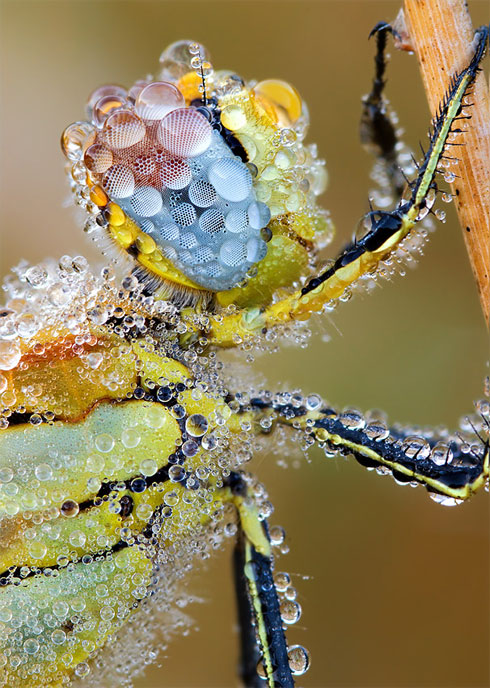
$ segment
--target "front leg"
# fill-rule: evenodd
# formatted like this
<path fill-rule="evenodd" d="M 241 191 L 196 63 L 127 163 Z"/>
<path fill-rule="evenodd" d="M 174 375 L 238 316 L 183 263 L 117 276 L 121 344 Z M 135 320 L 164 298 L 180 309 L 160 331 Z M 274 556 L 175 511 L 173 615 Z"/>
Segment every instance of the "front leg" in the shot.
<path fill-rule="evenodd" d="M 384 197 L 391 198 L 392 201 L 401 197 L 406 185 L 400 150 L 400 143 L 395 126 L 389 115 L 387 103 L 383 95 L 385 85 L 386 55 L 386 47 L 388 34 L 393 32 L 392 26 L 384 22 L 379 22 L 372 30 L 369 37 L 376 36 L 375 73 L 370 93 L 362 98 L 362 111 L 360 125 L 360 139 L 363 146 L 370 154 L 374 155 L 379 166 L 383 177 L 386 177 L 386 184 L 382 183 L 381 191 Z M 381 176 L 376 166 L 376 179 Z"/>
<path fill-rule="evenodd" d="M 414 235 L 414 228 L 429 212 L 435 200 L 435 176 L 440 171 L 439 164 L 445 154 L 449 136 L 454 131 L 453 124 L 462 117 L 470 117 L 461 113 L 465 106 L 464 99 L 474 80 L 486 51 L 488 40 L 488 28 L 482 27 L 478 33 L 478 42 L 472 59 L 468 66 L 452 78 L 446 96 L 440 106 L 438 117 L 434 120 L 429 147 L 420 165 L 417 177 L 410 184 L 410 199 L 401 201 L 393 211 L 373 210 L 364 217 L 365 234 L 346 247 L 335 260 L 330 261 L 327 268 L 312 277 L 299 289 L 263 309 L 251 308 L 224 315 L 220 314 L 210 317 L 207 337 L 210 344 L 223 347 L 235 347 L 238 341 L 248 340 L 276 325 L 297 320 L 306 320 L 315 312 L 320 312 L 338 299 L 358 280 L 366 276 L 374 276 L 379 266 L 395 252 L 406 238 Z M 197 329 L 191 317 L 189 321 L 189 331 Z"/>

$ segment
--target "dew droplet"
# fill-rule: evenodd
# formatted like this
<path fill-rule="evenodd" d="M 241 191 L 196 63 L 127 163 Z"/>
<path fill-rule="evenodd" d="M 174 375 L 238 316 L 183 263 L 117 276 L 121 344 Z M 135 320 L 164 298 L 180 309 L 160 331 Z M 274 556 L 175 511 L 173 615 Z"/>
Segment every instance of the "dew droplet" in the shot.
<path fill-rule="evenodd" d="M 34 472 L 36 477 L 41 481 L 47 481 L 52 479 L 53 475 L 52 469 L 50 465 L 45 463 L 42 463 L 37 465 Z"/>
<path fill-rule="evenodd" d="M 21 350 L 19 344 L 15 341 L 0 341 L 0 370 L 12 370 L 17 366 L 21 358 Z"/>
<path fill-rule="evenodd" d="M 67 500 L 61 505 L 60 511 L 63 516 L 71 518 L 77 516 L 79 512 L 79 507 L 78 503 L 73 500 Z"/>
<path fill-rule="evenodd" d="M 110 452 L 115 447 L 115 441 L 111 434 L 105 433 L 101 433 L 95 437 L 95 448 L 102 453 L 106 453 Z"/>
<path fill-rule="evenodd" d="M 423 460 L 427 458 L 431 452 L 429 443 L 422 437 L 414 435 L 413 436 L 409 436 L 402 442 L 402 449 L 407 457 L 408 458 L 413 458 L 419 460 Z"/>
<path fill-rule="evenodd" d="M 285 531 L 281 526 L 271 526 L 269 534 L 271 543 L 273 546 L 277 546 L 281 545 L 284 541 L 286 536 Z"/>
<path fill-rule="evenodd" d="M 208 420 L 204 415 L 200 414 L 191 414 L 186 421 L 185 427 L 188 434 L 194 437 L 201 437 L 207 432 L 208 428 Z"/>
<path fill-rule="evenodd" d="M 302 645 L 295 645 L 288 648 L 288 662 L 292 674 L 296 676 L 302 675 L 308 671 L 310 664 L 310 659 L 307 651 Z"/>
<path fill-rule="evenodd" d="M 311 394 L 306 398 L 305 405 L 308 411 L 315 411 L 319 409 L 320 408 L 322 404 L 322 400 L 320 396 L 315 394 Z"/>
<path fill-rule="evenodd" d="M 141 440 L 141 435 L 136 429 L 129 428 L 122 431 L 121 438 L 122 444 L 127 448 L 134 448 L 138 446 Z"/>
<path fill-rule="evenodd" d="M 294 624 L 300 619 L 302 610 L 300 605 L 295 601 L 286 599 L 281 602 L 280 607 L 280 612 L 282 620 L 288 625 Z"/>
<path fill-rule="evenodd" d="M 145 459 L 140 463 L 139 468 L 141 472 L 144 476 L 150 476 L 154 475 L 158 470 L 158 465 L 156 461 L 152 459 Z"/>

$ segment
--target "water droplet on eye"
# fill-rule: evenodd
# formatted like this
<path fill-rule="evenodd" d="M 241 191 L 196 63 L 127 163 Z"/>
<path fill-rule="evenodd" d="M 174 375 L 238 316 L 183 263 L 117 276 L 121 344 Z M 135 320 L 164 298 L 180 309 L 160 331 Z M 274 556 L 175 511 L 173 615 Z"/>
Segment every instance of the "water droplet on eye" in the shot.
<path fill-rule="evenodd" d="M 87 139 L 94 130 L 94 128 L 89 122 L 75 122 L 66 128 L 62 135 L 61 143 L 62 149 L 65 155 L 69 160 L 74 161 L 80 160 L 82 156 L 85 143 Z"/>
<path fill-rule="evenodd" d="M 211 164 L 208 170 L 208 179 L 221 197 L 227 201 L 236 202 L 244 201 L 249 195 L 252 185 L 252 178 L 249 171 L 244 163 L 235 158 L 220 158 Z"/>
<path fill-rule="evenodd" d="M 302 675 L 308 671 L 310 664 L 310 659 L 307 651 L 302 645 L 295 645 L 288 648 L 288 661 L 292 674 L 296 676 Z"/>
<path fill-rule="evenodd" d="M 289 600 L 283 600 L 280 605 L 280 611 L 281 617 L 284 623 L 291 625 L 295 623 L 300 619 L 302 610 L 301 611 L 301 606 L 297 602 Z"/>
<path fill-rule="evenodd" d="M 116 164 L 110 167 L 103 177 L 102 183 L 105 190 L 112 198 L 127 198 L 133 194 L 135 186 L 134 176 L 129 168 L 123 165 Z"/>
<path fill-rule="evenodd" d="M 161 211 L 163 202 L 161 194 L 158 190 L 150 186 L 141 186 L 136 188 L 130 199 L 131 207 L 134 213 L 141 217 L 152 217 Z"/>
<path fill-rule="evenodd" d="M 203 153 L 209 148 L 212 138 L 212 128 L 207 119 L 194 108 L 180 108 L 172 111 L 161 120 L 156 134 L 157 138 L 167 151 L 181 158 L 194 157 Z"/>
<path fill-rule="evenodd" d="M 108 116 L 104 123 L 101 136 L 109 148 L 119 150 L 128 148 L 140 142 L 145 137 L 146 129 L 143 123 L 138 116 L 129 110 L 118 110 Z"/>
<path fill-rule="evenodd" d="M 187 420 L 185 426 L 187 433 L 193 437 L 201 437 L 207 432 L 208 428 L 208 421 L 206 417 L 201 414 L 192 414 Z"/>
<path fill-rule="evenodd" d="M 185 107 L 185 101 L 183 95 L 176 86 L 168 82 L 152 82 L 142 89 L 136 99 L 135 108 L 139 116 L 146 120 L 160 120 L 173 110 Z"/>
<path fill-rule="evenodd" d="M 270 221 L 271 215 L 270 211 L 267 205 L 259 201 L 254 201 L 249 205 L 247 210 L 248 222 L 253 229 L 261 229 L 266 227 Z"/>

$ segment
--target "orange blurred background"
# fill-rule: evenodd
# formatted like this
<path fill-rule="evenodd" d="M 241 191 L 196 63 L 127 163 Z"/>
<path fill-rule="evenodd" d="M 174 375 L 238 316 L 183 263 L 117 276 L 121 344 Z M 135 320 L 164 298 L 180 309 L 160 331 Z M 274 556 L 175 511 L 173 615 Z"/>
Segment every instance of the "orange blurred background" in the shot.
<path fill-rule="evenodd" d="M 127 85 L 156 68 L 161 49 L 179 38 L 192 38 L 208 46 L 215 68 L 230 68 L 246 78 L 281 78 L 294 83 L 308 104 L 312 120 L 308 141 L 316 141 L 327 162 L 331 182 L 323 200 L 338 228 L 332 255 L 349 237 L 367 206 L 370 161 L 357 142 L 360 98 L 370 87 L 374 46 L 366 37 L 377 20 L 394 20 L 400 2 L 344 1 L 192 1 L 56 2 L 3 1 L 1 7 L 1 232 L 0 275 L 22 258 L 35 262 L 46 256 L 83 253 L 94 260 L 97 255 L 80 230 L 81 222 L 71 206 L 58 140 L 65 125 L 83 117 L 86 97 L 99 84 L 113 82 Z M 306 687 L 373 687 L 475 688 L 489 685 L 489 495 L 479 494 L 470 503 L 451 510 L 434 504 L 423 489 L 404 489 L 344 459 L 326 460 L 320 451 L 310 451 L 310 462 L 299 456 L 299 468 L 281 469 L 274 458 L 259 457 L 251 466 L 267 486 L 276 510 L 271 521 L 286 527 L 291 553 L 280 557 L 276 567 L 291 573 L 304 612 L 300 622 L 288 630 L 289 642 L 305 645 L 311 653 L 311 670 L 297 682 Z M 472 400 L 480 397 L 490 348 L 461 235 L 451 206 L 447 224 L 439 225 L 416 271 L 338 309 L 338 314 L 313 322 L 314 335 L 307 350 L 286 347 L 279 354 L 260 357 L 254 365 L 272 389 L 299 389 L 322 394 L 333 405 L 386 409 L 392 421 L 455 426 L 460 416 L 472 410 Z M 194 572 L 188 590 L 205 601 L 190 610 L 201 630 L 172 643 L 160 667 L 153 666 L 135 685 L 147 688 L 236 686 L 237 640 L 231 573 L 230 546 Z M 415 58 L 392 51 L 387 92 L 414 149 L 425 140 L 429 117 Z M 475 25 L 490 21 L 487 0 L 469 2 Z"/>

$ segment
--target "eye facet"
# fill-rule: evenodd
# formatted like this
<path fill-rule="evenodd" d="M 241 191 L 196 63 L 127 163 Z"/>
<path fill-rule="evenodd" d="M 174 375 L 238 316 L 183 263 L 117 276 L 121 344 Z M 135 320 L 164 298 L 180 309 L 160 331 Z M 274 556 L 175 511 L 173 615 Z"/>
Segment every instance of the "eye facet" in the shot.
<path fill-rule="evenodd" d="M 203 153 L 209 148 L 212 136 L 212 129 L 208 120 L 194 108 L 181 108 L 171 112 L 161 120 L 157 130 L 157 139 L 169 153 L 184 158 L 194 157 Z"/>
<path fill-rule="evenodd" d="M 235 158 L 226 158 L 224 157 L 219 159 L 211 165 L 208 171 L 208 177 L 209 181 L 214 187 L 219 195 L 227 201 L 236 202 L 244 201 L 248 197 L 252 187 L 252 179 L 249 171 L 244 163 Z"/>

